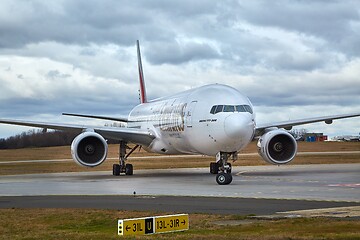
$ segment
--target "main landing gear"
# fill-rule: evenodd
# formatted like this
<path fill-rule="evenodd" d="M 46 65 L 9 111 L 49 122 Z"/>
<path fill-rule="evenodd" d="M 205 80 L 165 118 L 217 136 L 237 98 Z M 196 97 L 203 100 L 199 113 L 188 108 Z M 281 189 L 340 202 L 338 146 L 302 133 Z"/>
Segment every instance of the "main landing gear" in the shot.
<path fill-rule="evenodd" d="M 216 177 L 216 182 L 220 185 L 227 185 L 231 183 L 232 182 L 232 178 L 231 171 L 232 167 L 230 163 L 227 162 L 229 157 L 229 156 L 233 156 L 234 161 L 236 158 L 236 153 L 231 153 L 219 152 L 216 156 L 216 162 L 211 162 L 210 165 L 210 173 L 213 174 L 217 174 Z"/>
<path fill-rule="evenodd" d="M 120 141 L 119 154 L 119 164 L 113 164 L 113 175 L 115 176 L 119 176 L 121 172 L 122 173 L 125 173 L 125 175 L 133 175 L 133 165 L 131 164 L 126 164 L 125 162 L 130 155 L 132 153 L 140 146 L 138 145 L 137 145 L 131 149 L 129 153 L 127 155 L 126 153 L 126 149 L 129 149 L 126 142 L 122 141 Z"/>

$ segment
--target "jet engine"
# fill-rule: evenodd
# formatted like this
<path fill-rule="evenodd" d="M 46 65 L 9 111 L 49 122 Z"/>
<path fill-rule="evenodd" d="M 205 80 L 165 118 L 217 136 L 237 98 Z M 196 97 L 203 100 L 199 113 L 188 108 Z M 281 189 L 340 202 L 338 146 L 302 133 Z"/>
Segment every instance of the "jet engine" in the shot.
<path fill-rule="evenodd" d="M 84 166 L 90 167 L 94 167 L 99 165 L 104 162 L 107 156 L 108 146 L 106 141 L 100 134 L 93 132 L 83 132 L 74 139 L 71 145 L 71 151 L 72 157 L 77 164 Z"/>
<path fill-rule="evenodd" d="M 276 129 L 277 130 L 272 130 L 266 133 L 259 138 L 257 145 L 259 154 L 266 162 L 279 165 L 282 164 L 286 164 L 293 160 L 297 152 L 297 143 L 294 137 L 290 134 L 284 130 Z"/>

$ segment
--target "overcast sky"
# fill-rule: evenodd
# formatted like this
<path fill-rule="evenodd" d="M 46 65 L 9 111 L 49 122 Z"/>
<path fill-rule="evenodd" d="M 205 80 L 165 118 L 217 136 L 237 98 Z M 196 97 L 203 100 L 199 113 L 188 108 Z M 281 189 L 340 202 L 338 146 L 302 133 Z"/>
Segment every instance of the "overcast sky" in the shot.
<path fill-rule="evenodd" d="M 360 112 L 360 2 L 340 0 L 306 1 L 220 1 L 191 0 L 171 1 L 166 0 L 138 1 L 56 0 L 52 1 L 34 0 L 0 0 L 0 117 L 19 119 L 79 123 L 79 119 L 59 116 L 64 112 L 109 115 L 113 116 L 126 115 L 138 102 L 138 80 L 135 41 L 140 40 L 147 91 L 149 99 L 171 94 L 206 84 L 221 83 L 235 87 L 249 97 L 255 107 L 258 123 L 334 114 Z M 320 131 L 331 136 L 344 134 L 357 135 L 360 131 L 360 118 L 340 120 L 329 126 L 322 123 L 302 126 L 310 131 Z M 0 137 L 5 137 L 25 131 L 29 128 L 0 125 Z M 103 125 L 102 121 L 91 122 Z"/>

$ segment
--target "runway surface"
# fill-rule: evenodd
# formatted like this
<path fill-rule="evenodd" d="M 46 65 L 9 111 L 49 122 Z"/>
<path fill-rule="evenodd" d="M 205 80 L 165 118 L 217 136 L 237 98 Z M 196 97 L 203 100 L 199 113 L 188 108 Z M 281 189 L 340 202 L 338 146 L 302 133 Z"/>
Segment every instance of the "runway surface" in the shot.
<path fill-rule="evenodd" d="M 331 165 L 301 165 L 233 167 L 233 183 L 224 187 L 216 184 L 214 175 L 209 174 L 209 169 L 205 168 L 184 169 L 140 170 L 135 171 L 133 176 L 112 176 L 110 171 L 75 173 L 36 174 L 0 176 L 0 208 L 23 207 L 68 207 L 145 210 L 198 212 L 252 214 L 269 214 L 280 211 L 360 205 L 360 164 L 335 164 Z"/>

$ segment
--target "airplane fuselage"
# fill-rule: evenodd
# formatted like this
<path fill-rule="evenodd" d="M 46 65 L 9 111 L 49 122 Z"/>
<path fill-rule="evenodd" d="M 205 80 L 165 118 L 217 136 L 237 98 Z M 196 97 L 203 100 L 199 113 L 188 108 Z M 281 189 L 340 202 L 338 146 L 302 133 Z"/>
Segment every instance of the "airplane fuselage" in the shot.
<path fill-rule="evenodd" d="M 220 84 L 211 84 L 183 92 L 170 97 L 162 98 L 143 104 L 136 106 L 130 113 L 128 119 L 128 128 L 137 128 L 151 131 L 156 137 L 150 146 L 144 147 L 149 151 L 166 154 L 200 154 L 214 156 L 219 152 L 237 152 L 244 148 L 253 138 L 255 131 L 255 115 L 252 109 L 252 105 L 248 98 L 232 87 Z"/>

